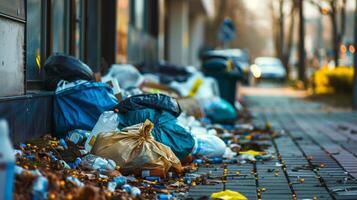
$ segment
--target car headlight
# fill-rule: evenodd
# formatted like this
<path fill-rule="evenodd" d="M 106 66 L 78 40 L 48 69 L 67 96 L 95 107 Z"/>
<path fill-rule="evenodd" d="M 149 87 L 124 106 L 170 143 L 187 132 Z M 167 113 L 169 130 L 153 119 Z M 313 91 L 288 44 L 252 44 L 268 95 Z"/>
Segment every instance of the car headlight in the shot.
<path fill-rule="evenodd" d="M 261 76 L 261 72 L 260 68 L 256 65 L 252 65 L 251 67 L 251 71 L 254 77 L 256 78 L 260 78 Z"/>

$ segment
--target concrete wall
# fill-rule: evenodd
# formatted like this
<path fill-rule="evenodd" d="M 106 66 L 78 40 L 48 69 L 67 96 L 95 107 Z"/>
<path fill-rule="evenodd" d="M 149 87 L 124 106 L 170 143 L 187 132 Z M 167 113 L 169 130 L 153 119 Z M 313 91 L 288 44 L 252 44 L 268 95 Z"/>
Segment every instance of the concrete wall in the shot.
<path fill-rule="evenodd" d="M 185 65 L 189 64 L 188 63 L 189 55 L 189 1 L 185 0 L 173 0 L 166 2 L 169 4 L 167 13 L 168 19 L 168 50 L 167 48 L 168 54 L 168 61 L 174 63 Z"/>
<path fill-rule="evenodd" d="M 0 87 L 1 85 L 0 93 L 0 97 L 18 95 L 24 94 L 24 37 L 24 24 L 6 19 L 0 17 Z"/>
<path fill-rule="evenodd" d="M 204 46 L 205 24 L 206 20 L 205 15 L 201 14 L 203 15 L 197 15 L 193 16 L 190 20 L 190 36 L 189 55 L 189 65 L 198 66 L 200 66 L 199 53 L 200 49 Z"/>

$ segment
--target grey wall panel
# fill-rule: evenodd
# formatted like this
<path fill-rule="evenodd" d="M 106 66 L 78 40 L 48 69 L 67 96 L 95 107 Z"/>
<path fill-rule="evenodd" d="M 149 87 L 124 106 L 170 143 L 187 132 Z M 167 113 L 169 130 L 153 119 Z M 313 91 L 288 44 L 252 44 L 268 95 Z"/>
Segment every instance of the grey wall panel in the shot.
<path fill-rule="evenodd" d="M 129 26 L 128 37 L 128 45 L 127 54 L 128 62 L 134 64 L 144 63 L 150 65 L 150 64 L 154 64 L 158 62 L 158 42 L 157 38 L 154 37 L 146 32 L 138 30 L 132 26 Z"/>
<path fill-rule="evenodd" d="M 0 17 L 0 97 L 24 94 L 24 38 L 24 24 Z"/>
<path fill-rule="evenodd" d="M 24 20 L 26 19 L 25 14 L 25 0 L 0 0 L 0 15 L 5 15 L 12 18 L 17 19 Z"/>
<path fill-rule="evenodd" d="M 52 122 L 53 96 L 52 92 L 43 92 L 39 94 L 32 94 L 24 95 L 16 97 L 0 98 L 0 118 L 6 119 L 8 121 L 10 129 L 10 137 L 13 143 L 25 142 L 27 140 L 40 137 L 41 136 L 52 133 Z"/>

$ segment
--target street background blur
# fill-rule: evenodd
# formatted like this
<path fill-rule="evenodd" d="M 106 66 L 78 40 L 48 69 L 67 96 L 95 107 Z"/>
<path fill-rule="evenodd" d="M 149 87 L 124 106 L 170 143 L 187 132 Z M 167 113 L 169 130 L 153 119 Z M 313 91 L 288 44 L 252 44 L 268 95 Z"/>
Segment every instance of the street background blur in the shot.
<path fill-rule="evenodd" d="M 0 0 L 0 199 L 149 199 L 230 199 L 309 199 L 357 199 L 357 66 L 357 0 Z"/>

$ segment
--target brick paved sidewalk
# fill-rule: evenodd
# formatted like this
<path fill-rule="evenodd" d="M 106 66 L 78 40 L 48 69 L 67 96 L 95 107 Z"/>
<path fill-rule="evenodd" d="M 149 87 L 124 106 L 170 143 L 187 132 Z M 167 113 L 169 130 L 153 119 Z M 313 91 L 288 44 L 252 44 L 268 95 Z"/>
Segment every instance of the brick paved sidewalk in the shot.
<path fill-rule="evenodd" d="M 270 150 L 277 153 L 275 159 L 264 163 L 259 162 L 255 164 L 233 165 L 228 166 L 229 173 L 233 174 L 239 171 L 241 176 L 231 176 L 225 188 L 240 192 L 250 199 L 263 199 L 267 200 L 290 199 L 352 199 L 357 200 L 357 152 L 357 113 L 349 112 L 337 112 L 325 111 L 320 104 L 305 102 L 302 98 L 282 96 L 248 96 L 247 100 L 253 113 L 255 113 L 254 124 L 263 124 L 268 120 L 276 130 L 280 130 L 282 136 L 271 141 Z M 204 195 L 208 196 L 213 192 L 221 191 L 223 187 L 222 183 L 217 185 L 202 185 L 191 188 L 189 197 L 198 198 Z M 223 174 L 222 166 L 215 166 L 218 168 L 199 168 L 198 173 L 204 173 Z M 286 167 L 277 165 L 275 163 L 285 163 Z"/>

